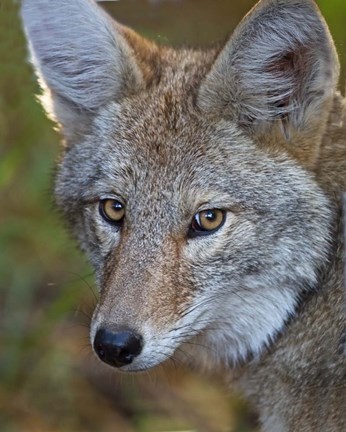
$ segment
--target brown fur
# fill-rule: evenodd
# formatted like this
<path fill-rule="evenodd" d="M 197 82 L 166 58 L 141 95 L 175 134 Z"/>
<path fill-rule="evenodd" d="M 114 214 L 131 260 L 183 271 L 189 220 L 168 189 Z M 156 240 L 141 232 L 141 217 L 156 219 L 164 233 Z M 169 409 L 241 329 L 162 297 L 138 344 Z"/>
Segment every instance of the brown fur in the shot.
<path fill-rule="evenodd" d="M 258 408 L 266 431 L 274 431 L 283 430 L 305 432 L 321 431 L 326 432 L 340 432 L 346 430 L 346 395 L 345 292 L 343 286 L 343 276 L 344 256 L 342 230 L 340 224 L 336 241 L 328 270 L 324 276 L 323 289 L 316 293 L 305 298 L 294 320 L 290 321 L 281 335 L 260 361 L 254 361 L 236 373 L 236 381 Z M 337 94 L 329 114 L 328 122 L 322 135 L 320 151 L 314 172 L 321 186 L 334 198 L 336 207 L 340 208 L 340 191 L 346 190 L 346 100 Z M 285 429 L 274 419 L 273 412 L 279 413 L 285 420 Z"/>
<path fill-rule="evenodd" d="M 120 370 L 128 372 L 148 369 L 173 356 L 222 372 L 257 406 L 264 432 L 344 432 L 346 428 L 346 398 L 345 293 L 343 287 L 344 245 L 341 220 L 341 193 L 346 190 L 346 102 L 337 90 L 339 63 L 328 29 L 313 0 L 262 0 L 245 18 L 227 43 L 205 52 L 158 47 L 127 28 L 109 20 L 92 0 L 50 0 L 24 0 L 23 14 L 39 74 L 45 84 L 47 109 L 60 124 L 67 143 L 58 171 L 55 191 L 57 202 L 79 242 L 93 264 L 100 289 L 100 301 L 94 313 L 91 332 L 92 344 L 101 328 L 114 332 L 126 328 L 140 335 L 145 342 L 140 353 Z M 202 210 L 223 209 L 226 221 L 215 233 L 190 235 L 193 220 Z M 108 223 L 98 208 L 103 199 L 121 200 L 126 216 L 120 228 Z M 84 17 L 73 27 L 75 51 L 68 51 L 66 28 L 78 16 Z M 43 21 L 51 23 L 51 32 L 47 34 Z M 88 35 L 94 31 L 99 47 Z"/>

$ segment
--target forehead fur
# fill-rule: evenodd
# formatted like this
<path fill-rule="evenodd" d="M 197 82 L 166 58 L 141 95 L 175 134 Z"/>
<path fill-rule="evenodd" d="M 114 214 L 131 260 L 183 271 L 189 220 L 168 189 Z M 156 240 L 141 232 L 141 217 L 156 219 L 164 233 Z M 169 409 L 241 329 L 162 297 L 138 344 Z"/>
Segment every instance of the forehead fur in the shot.
<path fill-rule="evenodd" d="M 161 182 L 165 179 L 179 179 L 183 169 L 189 173 L 196 169 L 201 170 L 204 164 L 211 169 L 213 159 L 221 160 L 226 157 L 218 142 L 227 148 L 230 143 L 234 144 L 247 141 L 240 133 L 235 124 L 221 120 L 215 122 L 211 121 L 201 114 L 195 103 L 196 93 L 200 82 L 209 66 L 210 58 L 205 53 L 192 51 L 186 52 L 172 51 L 174 59 L 167 63 L 161 74 L 159 82 L 148 90 L 129 97 L 118 103 L 110 103 L 99 112 L 94 121 L 92 131 L 83 142 L 70 147 L 61 168 L 69 166 L 71 170 L 83 170 L 84 177 L 88 177 L 88 167 L 81 168 L 81 164 L 94 166 L 94 171 L 91 175 L 93 184 L 97 170 L 108 181 L 117 177 L 117 186 L 121 189 L 128 189 L 131 184 L 149 176 L 161 176 Z M 100 169 L 95 170 L 95 161 Z M 123 188 L 121 182 L 125 183 Z"/>
<path fill-rule="evenodd" d="M 291 183 L 289 169 L 293 165 L 282 151 L 274 158 L 270 158 L 242 133 L 234 122 L 208 117 L 196 107 L 195 100 L 198 85 L 209 66 L 210 58 L 201 52 L 186 52 L 172 51 L 173 61 L 167 63 L 159 81 L 148 90 L 124 99 L 121 103 L 111 103 L 101 110 L 94 120 L 92 131 L 83 141 L 71 147 L 65 156 L 59 173 L 56 191 L 59 199 L 59 191 L 63 190 L 63 198 L 83 199 L 86 192 L 94 198 L 109 192 L 119 193 L 126 199 L 131 190 L 136 188 L 143 193 L 153 193 L 154 186 L 159 193 L 176 191 L 181 194 L 180 201 L 194 201 L 195 197 L 209 202 L 208 192 L 213 195 L 238 196 L 238 200 L 266 203 L 257 199 L 259 188 L 270 197 L 267 205 L 273 205 L 272 200 L 275 187 Z M 263 170 L 268 173 L 264 177 Z"/>

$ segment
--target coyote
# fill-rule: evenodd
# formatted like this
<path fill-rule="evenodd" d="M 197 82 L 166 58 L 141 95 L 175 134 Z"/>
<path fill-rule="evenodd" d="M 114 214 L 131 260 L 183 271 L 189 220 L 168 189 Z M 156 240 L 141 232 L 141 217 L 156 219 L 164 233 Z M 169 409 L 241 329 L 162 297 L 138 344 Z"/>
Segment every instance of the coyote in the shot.
<path fill-rule="evenodd" d="M 95 269 L 100 298 L 91 323 L 91 343 L 98 358 L 123 372 L 143 371 L 173 357 L 215 371 L 221 371 L 258 409 L 262 430 L 269 432 L 346 432 L 346 374 L 341 195 L 346 189 L 346 103 L 338 91 L 339 64 L 332 38 L 318 8 L 312 0 L 262 0 L 253 8 L 226 42 L 207 50 L 174 49 L 157 45 L 111 19 L 93 0 L 23 0 L 22 14 L 33 60 L 43 91 L 42 102 L 49 116 L 57 122 L 64 138 L 63 154 L 58 165 L 55 187 L 56 201 Z"/>

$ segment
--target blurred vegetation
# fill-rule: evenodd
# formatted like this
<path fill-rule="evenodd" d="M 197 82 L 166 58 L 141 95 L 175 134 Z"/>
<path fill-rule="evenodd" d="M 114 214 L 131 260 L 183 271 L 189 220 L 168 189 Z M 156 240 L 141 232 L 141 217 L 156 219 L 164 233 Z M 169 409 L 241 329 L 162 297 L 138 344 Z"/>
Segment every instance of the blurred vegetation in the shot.
<path fill-rule="evenodd" d="M 36 431 L 52 432 L 85 431 L 148 432 L 190 429 L 209 432 L 230 431 L 245 432 L 256 431 L 245 405 L 234 396 L 226 394 L 226 390 L 214 379 L 202 379 L 172 366 L 137 378 L 120 377 L 95 361 L 89 347 L 87 327 L 94 303 L 92 271 L 66 234 L 52 206 L 51 188 L 53 160 L 57 157 L 59 139 L 33 95 L 39 92 L 31 67 L 27 64 L 27 54 L 18 16 L 18 3 L 10 0 L 0 0 L 0 291 L 0 428 L 1 432 Z M 123 0 L 104 4 L 121 22 L 132 26 L 144 35 L 166 43 L 203 46 L 222 38 L 231 31 L 254 1 L 204 0 L 190 0 L 151 2 L 140 0 Z M 346 4 L 344 0 L 319 0 L 319 4 L 331 28 L 343 65 L 346 59 Z"/>

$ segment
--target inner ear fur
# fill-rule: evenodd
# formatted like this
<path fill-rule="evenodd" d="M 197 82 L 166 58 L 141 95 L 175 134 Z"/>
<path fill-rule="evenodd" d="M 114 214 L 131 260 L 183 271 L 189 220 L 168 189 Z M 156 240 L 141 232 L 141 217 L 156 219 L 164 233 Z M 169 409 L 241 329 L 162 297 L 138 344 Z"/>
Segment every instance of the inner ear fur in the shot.
<path fill-rule="evenodd" d="M 159 46 L 143 37 L 129 27 L 118 24 L 117 23 L 119 30 L 131 48 L 138 66 L 142 75 L 145 87 L 149 87 L 152 85 L 157 84 L 160 80 L 162 69 L 161 54 L 161 50 Z"/>
<path fill-rule="evenodd" d="M 298 133 L 306 134 L 326 123 L 331 102 L 336 89 L 339 73 L 339 63 L 333 42 L 326 24 L 314 2 L 310 0 L 262 0 L 253 8 L 240 24 L 222 50 L 200 88 L 197 103 L 201 110 L 208 114 L 236 121 L 248 133 L 254 135 L 268 134 L 268 131 L 278 129 L 285 140 L 289 140 Z"/>

